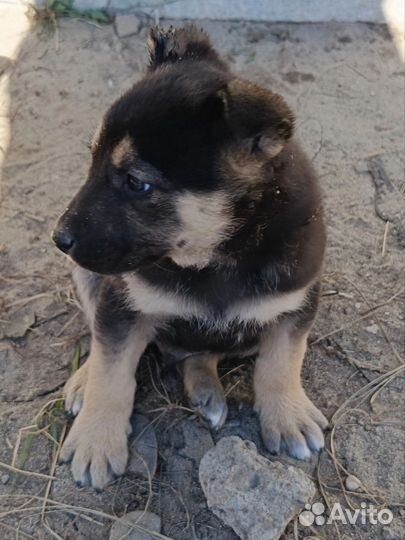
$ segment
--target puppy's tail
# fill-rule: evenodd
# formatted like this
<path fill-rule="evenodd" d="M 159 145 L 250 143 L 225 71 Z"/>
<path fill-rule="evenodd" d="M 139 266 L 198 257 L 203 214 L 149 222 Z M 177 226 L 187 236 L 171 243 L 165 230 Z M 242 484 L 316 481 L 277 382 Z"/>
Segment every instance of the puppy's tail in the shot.
<path fill-rule="evenodd" d="M 151 29 L 147 44 L 150 57 L 150 69 L 153 70 L 166 63 L 175 63 L 186 59 L 205 60 L 212 62 L 223 69 L 227 67 L 221 60 L 210 42 L 208 35 L 203 30 L 198 28 L 194 24 L 190 24 L 176 29 L 172 27 L 165 31 L 158 27 Z"/>

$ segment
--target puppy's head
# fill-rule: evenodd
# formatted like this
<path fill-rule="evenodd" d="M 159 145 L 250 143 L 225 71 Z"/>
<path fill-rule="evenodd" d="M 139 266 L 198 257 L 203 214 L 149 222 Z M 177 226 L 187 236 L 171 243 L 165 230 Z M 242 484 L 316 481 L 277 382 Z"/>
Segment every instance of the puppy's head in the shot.
<path fill-rule="evenodd" d="M 205 33 L 191 25 L 177 30 L 166 32 L 152 30 L 148 44 L 150 53 L 150 69 L 145 77 L 112 105 L 105 115 L 92 143 L 92 160 L 87 181 L 58 222 L 54 235 L 57 246 L 69 255 L 80 265 L 96 272 L 110 274 L 126 272 L 165 257 L 182 266 L 204 267 L 214 261 L 224 244 L 243 224 L 237 209 L 247 205 L 253 213 L 255 205 L 269 185 L 269 163 L 281 152 L 293 129 L 293 116 L 283 100 L 275 94 L 232 76 L 211 45 Z"/>

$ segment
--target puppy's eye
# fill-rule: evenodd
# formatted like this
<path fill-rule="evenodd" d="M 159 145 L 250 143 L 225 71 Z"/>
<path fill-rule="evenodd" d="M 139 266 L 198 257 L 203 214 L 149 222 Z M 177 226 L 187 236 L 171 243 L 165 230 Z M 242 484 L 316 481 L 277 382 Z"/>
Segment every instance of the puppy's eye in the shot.
<path fill-rule="evenodd" d="M 152 189 L 152 185 L 148 183 L 142 181 L 134 175 L 130 173 L 129 172 L 126 178 L 126 186 L 132 193 L 141 195 L 150 192 Z"/>

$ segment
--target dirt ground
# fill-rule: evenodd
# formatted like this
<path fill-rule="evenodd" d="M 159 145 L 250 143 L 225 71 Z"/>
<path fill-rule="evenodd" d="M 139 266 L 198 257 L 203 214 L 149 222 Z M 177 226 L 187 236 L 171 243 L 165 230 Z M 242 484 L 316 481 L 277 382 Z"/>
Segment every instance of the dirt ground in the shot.
<path fill-rule="evenodd" d="M 97 27 L 77 20 L 60 20 L 57 34 L 33 31 L 25 37 L 16 63 L 1 58 L 0 77 L 7 77 L 11 104 L 0 112 L 11 121 L 11 142 L 3 157 L 0 244 L 0 538 L 107 540 L 111 523 L 124 512 L 147 507 L 162 517 L 162 533 L 175 540 L 236 540 L 236 535 L 208 511 L 198 480 L 198 461 L 218 437 L 234 433 L 254 441 L 264 454 L 252 408 L 251 363 L 228 364 L 220 369 L 230 402 L 230 417 L 220 433 L 212 433 L 187 407 L 177 374 L 161 368 L 158 356 L 152 350 L 141 363 L 136 408 L 152 422 L 158 439 L 158 468 L 151 481 L 130 473 L 100 494 L 74 485 L 68 467 L 55 464 L 59 442 L 68 426 L 57 399 L 73 365 L 88 352 L 88 335 L 81 314 L 71 297 L 70 264 L 53 246 L 49 235 L 59 215 L 85 178 L 90 158 L 86 144 L 106 107 L 127 87 L 142 76 L 146 62 L 145 39 L 149 22 L 145 21 L 137 35 L 119 40 L 112 26 Z M 391 524 L 385 526 L 368 523 L 303 526 L 296 520 L 286 529 L 285 540 L 314 536 L 325 539 L 401 539 L 405 537 L 403 386 L 404 349 L 403 266 L 401 251 L 405 244 L 403 204 L 404 186 L 404 70 L 386 27 L 361 24 L 301 25 L 201 22 L 236 73 L 280 92 L 296 112 L 299 137 L 319 172 L 326 203 L 329 240 L 320 312 L 313 331 L 303 375 L 306 390 L 331 421 L 326 453 L 305 464 L 282 458 L 312 475 L 319 489 L 316 499 L 330 506 L 339 501 L 344 508 L 360 508 L 361 503 L 390 508 L 395 516 Z M 361 490 L 348 493 L 344 481 L 349 472 L 361 480 Z"/>

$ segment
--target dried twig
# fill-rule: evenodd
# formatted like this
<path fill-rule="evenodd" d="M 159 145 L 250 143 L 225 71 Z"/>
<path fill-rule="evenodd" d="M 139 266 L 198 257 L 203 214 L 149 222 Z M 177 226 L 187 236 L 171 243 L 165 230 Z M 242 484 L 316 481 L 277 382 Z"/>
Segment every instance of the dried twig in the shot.
<path fill-rule="evenodd" d="M 390 222 L 388 221 L 387 220 L 384 229 L 384 233 L 382 247 L 382 257 L 384 257 L 386 253 L 387 240 L 388 236 Z"/>
<path fill-rule="evenodd" d="M 0 468 L 2 468 L 11 472 L 25 475 L 26 476 L 30 476 L 43 479 L 46 480 L 54 480 L 55 478 L 49 475 L 41 473 L 31 471 L 27 471 L 7 464 L 3 462 L 0 462 Z M 1 518 L 1 513 L 0 516 Z"/>

